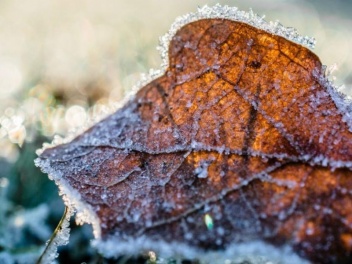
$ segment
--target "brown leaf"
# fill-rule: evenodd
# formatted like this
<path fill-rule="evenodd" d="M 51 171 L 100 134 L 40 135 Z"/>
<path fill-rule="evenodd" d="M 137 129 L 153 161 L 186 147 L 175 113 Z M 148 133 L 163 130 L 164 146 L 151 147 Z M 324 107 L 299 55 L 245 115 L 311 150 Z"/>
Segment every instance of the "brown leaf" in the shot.
<path fill-rule="evenodd" d="M 226 249 L 231 243 L 262 240 L 278 246 L 289 245 L 301 256 L 316 263 L 346 263 L 352 260 L 352 135 L 343 119 L 344 112 L 337 107 L 331 95 L 333 92 L 323 80 L 323 70 L 319 59 L 309 50 L 282 37 L 271 34 L 243 23 L 224 19 L 204 19 L 186 25 L 173 37 L 169 50 L 169 66 L 164 74 L 141 89 L 126 105 L 67 144 L 45 150 L 40 156 L 39 164 L 58 181 L 79 194 L 77 198 L 95 213 L 100 222 L 102 240 L 115 239 L 125 241 L 145 237 L 152 241 L 177 242 L 190 247 L 207 250 Z"/>

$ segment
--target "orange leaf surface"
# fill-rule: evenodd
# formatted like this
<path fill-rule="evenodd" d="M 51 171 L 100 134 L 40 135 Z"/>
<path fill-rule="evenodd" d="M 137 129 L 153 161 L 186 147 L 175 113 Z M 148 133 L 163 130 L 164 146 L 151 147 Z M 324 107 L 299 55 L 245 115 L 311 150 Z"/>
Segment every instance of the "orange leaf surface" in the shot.
<path fill-rule="evenodd" d="M 264 241 L 276 246 L 287 245 L 302 257 L 316 263 L 347 263 L 352 260 L 352 134 L 345 120 L 345 112 L 338 107 L 333 96 L 338 96 L 324 80 L 321 62 L 310 50 L 281 37 L 241 22 L 224 19 L 202 19 L 183 26 L 172 38 L 168 52 L 169 64 L 165 73 L 142 88 L 123 107 L 76 138 L 69 143 L 46 149 L 36 162 L 57 181 L 77 195 L 77 199 L 96 216 L 102 240 L 132 241 L 145 238 L 149 241 L 174 243 L 204 251 L 225 250 L 230 244 L 252 241 Z M 145 250 L 151 245 L 144 244 Z"/>

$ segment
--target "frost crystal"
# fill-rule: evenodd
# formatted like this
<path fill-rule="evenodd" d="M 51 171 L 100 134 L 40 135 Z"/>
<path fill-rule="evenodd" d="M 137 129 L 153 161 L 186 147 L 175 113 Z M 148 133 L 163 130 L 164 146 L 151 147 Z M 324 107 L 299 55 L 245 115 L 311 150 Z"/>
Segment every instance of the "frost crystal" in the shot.
<path fill-rule="evenodd" d="M 320 74 L 316 72 L 313 72 L 313 75 L 316 79 L 318 83 L 324 87 L 326 87 L 327 91 L 331 97 L 333 99 L 336 106 L 339 110 L 341 115 L 343 116 L 342 121 L 343 121 L 348 125 L 350 133 L 351 131 L 352 133 L 352 101 L 350 97 L 343 93 L 339 91 L 339 89 L 334 85 L 333 81 L 328 78 L 330 73 L 329 72 Z M 336 66 L 331 66 L 332 69 L 329 70 L 331 73 L 331 70 L 336 68 L 334 67 Z"/>
<path fill-rule="evenodd" d="M 137 252 L 143 252 L 145 245 L 150 245 L 150 251 L 156 251 L 163 257 L 159 263 L 170 263 L 169 258 L 172 259 L 181 260 L 176 256 L 187 256 L 188 259 L 197 259 L 202 264 L 238 264 L 242 263 L 255 264 L 309 264 L 309 262 L 299 257 L 288 247 L 277 248 L 260 241 L 255 241 L 248 243 L 235 243 L 228 247 L 225 251 L 211 252 L 203 252 L 183 244 L 175 243 L 170 243 L 151 241 L 144 237 L 137 238 L 139 239 L 124 242 L 120 240 L 98 241 L 94 239 L 93 244 L 94 246 L 107 257 L 112 257 L 123 254 L 126 255 L 133 255 Z"/>
<path fill-rule="evenodd" d="M 172 25 L 168 33 L 160 38 L 160 45 L 158 48 L 163 59 L 162 69 L 165 70 L 168 65 L 168 50 L 169 44 L 173 37 L 180 28 L 189 23 L 203 19 L 220 18 L 243 22 L 261 29 L 273 34 L 281 36 L 310 48 L 314 48 L 316 43 L 315 39 L 307 36 L 304 37 L 298 34 L 297 30 L 291 27 L 287 28 L 277 21 L 275 22 L 268 22 L 264 20 L 264 16 L 260 16 L 251 10 L 247 12 L 239 10 L 237 7 L 221 6 L 219 3 L 214 6 L 210 7 L 206 5 L 202 7 L 198 8 L 198 12 L 194 13 L 190 13 L 183 16 L 178 17 Z"/>
<path fill-rule="evenodd" d="M 68 244 L 70 231 L 69 224 L 70 219 L 73 214 L 73 208 L 68 207 L 64 217 L 63 221 L 62 221 L 58 231 L 53 239 L 47 242 L 47 246 L 43 255 L 42 256 L 40 264 L 41 263 L 45 264 L 49 263 L 53 263 L 55 259 L 58 256 L 57 249 L 60 245 L 61 246 Z"/>

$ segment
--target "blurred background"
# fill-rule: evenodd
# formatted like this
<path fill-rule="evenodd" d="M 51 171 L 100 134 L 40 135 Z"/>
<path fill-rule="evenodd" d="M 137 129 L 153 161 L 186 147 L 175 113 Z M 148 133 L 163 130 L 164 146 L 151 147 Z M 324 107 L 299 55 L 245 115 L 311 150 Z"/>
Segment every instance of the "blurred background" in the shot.
<path fill-rule="evenodd" d="M 50 142 L 55 134 L 64 136 L 70 128 L 83 125 L 88 117 L 93 114 L 106 113 L 112 103 L 118 102 L 140 78 L 140 74 L 159 67 L 161 60 L 156 49 L 159 37 L 166 33 L 177 16 L 196 11 L 198 6 L 220 4 L 234 6 L 247 11 L 251 8 L 260 15 L 266 15 L 266 20 L 271 21 L 279 20 L 283 25 L 296 28 L 301 34 L 315 37 L 317 41 L 314 51 L 329 69 L 337 87 L 345 93 L 352 95 L 352 54 L 351 50 L 352 36 L 352 1 L 344 0 L 335 1 L 325 0 L 249 0 L 243 1 L 137 0 L 122 1 L 116 0 L 50 0 L 1 0 L 0 5 L 0 263 L 31 263 L 35 262 L 63 213 L 64 207 L 55 185 L 34 166 L 35 152 L 45 142 Z M 107 263 L 89 244 L 92 235 L 90 226 L 76 227 L 72 224 L 73 229 L 69 245 L 61 248 L 58 263 Z M 147 258 L 140 258 L 139 262 L 148 261 Z"/>

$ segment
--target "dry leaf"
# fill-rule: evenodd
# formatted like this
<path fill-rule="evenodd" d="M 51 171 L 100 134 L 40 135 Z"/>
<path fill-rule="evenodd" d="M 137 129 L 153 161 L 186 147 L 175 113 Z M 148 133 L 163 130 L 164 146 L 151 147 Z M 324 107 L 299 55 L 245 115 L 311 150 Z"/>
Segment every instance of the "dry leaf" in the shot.
<path fill-rule="evenodd" d="M 307 49 L 284 38 L 241 22 L 224 19 L 204 19 L 184 25 L 173 37 L 169 49 L 169 64 L 165 73 L 140 89 L 134 97 L 120 109 L 67 144 L 45 149 L 37 163 L 68 191 L 76 194 L 76 204 L 82 204 L 98 219 L 96 231 L 101 231 L 101 240 L 126 241 L 132 245 L 138 240 L 159 242 L 208 251 L 223 250 L 235 243 L 254 241 L 265 241 L 277 246 L 287 245 L 302 257 L 316 263 L 347 263 L 352 260 L 352 136 L 345 116 L 349 114 L 338 105 L 343 101 L 323 76 L 324 70 L 317 56 Z M 144 243 L 142 249 L 153 248 L 152 243 Z"/>

